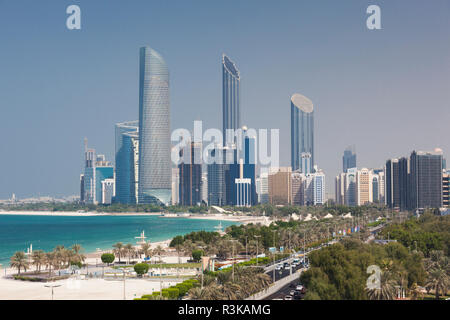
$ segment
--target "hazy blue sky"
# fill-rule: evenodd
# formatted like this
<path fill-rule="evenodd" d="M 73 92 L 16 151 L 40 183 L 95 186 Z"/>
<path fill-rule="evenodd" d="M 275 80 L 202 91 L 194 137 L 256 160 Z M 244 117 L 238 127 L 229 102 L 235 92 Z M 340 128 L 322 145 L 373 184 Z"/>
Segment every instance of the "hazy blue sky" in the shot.
<path fill-rule="evenodd" d="M 36 1 L 0 0 L 0 194 L 0 198 L 9 198 L 14 191 L 19 198 L 34 195 L 69 195 L 79 193 L 79 177 L 82 167 L 83 138 L 88 137 L 90 145 L 113 161 L 114 147 L 114 123 L 138 118 L 138 49 L 147 44 L 162 54 L 168 64 L 171 80 L 171 128 L 192 128 L 193 120 L 202 119 L 205 127 L 221 127 L 221 56 L 224 51 L 236 62 L 241 72 L 242 101 L 242 122 L 253 128 L 281 128 L 281 165 L 290 165 L 290 97 L 295 91 L 309 97 L 315 105 L 315 143 L 317 164 L 327 173 L 327 191 L 333 192 L 335 175 L 341 170 L 343 149 L 355 143 L 360 167 L 381 167 L 387 158 L 408 155 L 413 149 L 428 150 L 441 147 L 448 158 L 450 148 L 450 4 L 449 0 L 415 1 L 348 0 L 344 1 L 183 0 L 145 1 Z M 369 31 L 366 27 L 366 9 L 371 3 L 381 6 L 382 30 Z M 82 30 L 66 29 L 66 7 L 72 4 L 80 5 L 82 15 Z"/>

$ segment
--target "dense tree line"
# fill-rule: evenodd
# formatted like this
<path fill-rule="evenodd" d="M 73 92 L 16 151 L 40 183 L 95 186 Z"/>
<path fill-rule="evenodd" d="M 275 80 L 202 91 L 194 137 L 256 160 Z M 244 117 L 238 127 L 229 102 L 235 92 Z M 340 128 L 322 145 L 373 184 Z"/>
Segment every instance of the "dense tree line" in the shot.
<path fill-rule="evenodd" d="M 412 218 L 404 223 L 395 223 L 391 224 L 384 229 L 381 235 L 384 238 L 396 239 L 406 247 L 412 249 L 421 251 L 428 258 L 432 250 L 443 250 L 445 255 L 449 257 L 450 239 L 450 216 L 440 216 L 429 213 L 423 215 L 419 218 Z"/>
<path fill-rule="evenodd" d="M 410 252 L 401 243 L 390 243 L 384 246 L 376 244 L 366 244 L 355 239 L 347 239 L 339 243 L 314 252 L 309 255 L 310 263 L 310 269 L 302 273 L 301 280 L 308 289 L 305 299 L 352 300 L 364 300 L 369 298 L 371 293 L 366 287 L 366 283 L 369 276 L 366 269 L 371 265 L 378 265 L 385 275 L 390 275 L 386 282 L 390 285 L 389 290 L 391 297 L 395 296 L 396 284 L 406 289 L 418 285 L 425 285 L 426 273 L 422 263 L 423 255 L 419 252 Z M 386 284 L 382 280 L 382 287 Z"/>

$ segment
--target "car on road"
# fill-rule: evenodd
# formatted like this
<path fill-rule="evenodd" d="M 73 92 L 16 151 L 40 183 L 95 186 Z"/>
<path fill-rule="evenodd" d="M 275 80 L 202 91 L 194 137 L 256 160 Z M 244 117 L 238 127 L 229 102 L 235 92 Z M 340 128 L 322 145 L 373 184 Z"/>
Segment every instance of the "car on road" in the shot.
<path fill-rule="evenodd" d="M 304 294 L 306 291 L 305 287 L 303 285 L 299 284 L 299 286 L 298 284 L 295 290 L 301 292 L 299 293 Z"/>
<path fill-rule="evenodd" d="M 302 298 L 302 293 L 299 291 L 295 290 L 294 293 L 293 298 L 296 300 L 298 300 Z"/>
<path fill-rule="evenodd" d="M 284 262 L 283 267 L 285 268 L 289 268 L 290 266 L 291 265 L 287 262 Z"/>
<path fill-rule="evenodd" d="M 292 296 L 290 295 L 286 295 L 284 298 L 284 300 L 292 300 Z"/>
<path fill-rule="evenodd" d="M 282 264 L 278 264 L 277 266 L 276 264 L 275 270 L 282 270 L 283 269 L 283 265 Z"/>
<path fill-rule="evenodd" d="M 296 291 L 297 290 L 290 290 L 290 293 L 288 293 L 292 296 L 294 296 Z"/>

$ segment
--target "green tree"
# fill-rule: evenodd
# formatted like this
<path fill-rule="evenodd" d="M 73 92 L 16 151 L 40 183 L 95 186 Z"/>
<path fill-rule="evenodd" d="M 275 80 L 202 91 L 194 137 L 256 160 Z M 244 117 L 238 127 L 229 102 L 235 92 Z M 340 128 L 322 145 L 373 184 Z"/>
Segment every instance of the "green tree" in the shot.
<path fill-rule="evenodd" d="M 14 268 L 18 269 L 19 276 L 22 268 L 26 271 L 28 269 L 29 265 L 28 259 L 24 252 L 20 251 L 18 251 L 11 257 L 10 262 L 10 266 Z"/>
<path fill-rule="evenodd" d="M 32 252 L 32 262 L 34 266 L 36 266 L 38 272 L 42 271 L 41 270 L 41 266 L 45 264 L 46 259 L 45 252 L 42 250 L 37 250 Z"/>
<path fill-rule="evenodd" d="M 122 242 L 119 242 L 113 245 L 113 250 L 114 254 L 118 256 L 119 262 L 119 263 L 121 262 L 121 258 L 123 254 L 124 250 L 124 246 Z"/>
<path fill-rule="evenodd" d="M 204 254 L 203 250 L 193 250 L 192 253 L 192 257 L 195 262 L 199 262 Z"/>
<path fill-rule="evenodd" d="M 115 255 L 111 253 L 105 253 L 101 255 L 101 261 L 104 263 L 108 264 L 108 265 L 114 262 L 115 258 Z"/>
<path fill-rule="evenodd" d="M 139 277 L 142 277 L 142 275 L 147 273 L 149 269 L 149 265 L 145 263 L 139 263 L 134 265 L 134 270 Z"/>

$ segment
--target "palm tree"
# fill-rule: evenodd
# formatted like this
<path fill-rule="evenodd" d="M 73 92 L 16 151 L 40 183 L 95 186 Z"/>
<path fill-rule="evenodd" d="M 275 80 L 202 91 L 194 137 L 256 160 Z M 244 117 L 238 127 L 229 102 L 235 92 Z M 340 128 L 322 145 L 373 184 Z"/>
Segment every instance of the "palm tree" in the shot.
<path fill-rule="evenodd" d="M 187 254 L 190 258 L 192 255 L 192 251 L 195 250 L 195 246 L 192 241 L 188 240 L 185 240 L 183 244 L 183 249 L 182 249 L 185 254 Z"/>
<path fill-rule="evenodd" d="M 416 284 L 418 283 L 413 283 L 409 291 L 410 292 L 410 296 L 412 300 L 421 300 L 424 298 L 424 294 L 423 293 L 421 289 L 420 291 L 420 287 Z"/>
<path fill-rule="evenodd" d="M 428 273 L 428 277 L 426 282 L 425 287 L 427 291 L 434 290 L 436 298 L 438 300 L 441 294 L 446 294 L 448 289 L 450 285 L 450 269 L 449 258 L 444 255 L 443 251 L 437 251 L 435 250 L 430 252 L 430 258 L 425 261 L 425 266 Z"/>
<path fill-rule="evenodd" d="M 439 268 L 435 268 L 429 272 L 425 287 L 428 290 L 434 290 L 436 299 L 439 300 L 439 299 L 442 294 L 446 294 L 448 290 L 450 284 L 450 280 L 448 274 L 445 269 Z"/>
<path fill-rule="evenodd" d="M 391 300 L 395 299 L 396 287 L 397 283 L 393 276 L 393 274 L 389 271 L 384 271 L 381 275 L 380 284 L 380 288 L 371 289 L 367 289 L 367 294 L 370 300 Z"/>
<path fill-rule="evenodd" d="M 87 257 L 83 254 L 82 253 L 83 249 L 81 245 L 77 244 L 74 244 L 71 248 L 75 255 L 76 262 L 84 262 L 86 258 Z"/>
<path fill-rule="evenodd" d="M 46 253 L 45 260 L 46 265 L 49 267 L 49 276 L 51 276 L 52 268 L 53 266 L 56 267 L 57 261 L 56 255 L 54 251 Z"/>
<path fill-rule="evenodd" d="M 226 300 L 235 300 L 242 299 L 242 297 L 240 293 L 241 289 L 241 287 L 239 284 L 230 282 L 225 284 L 222 287 L 223 299 Z"/>
<path fill-rule="evenodd" d="M 18 269 L 18 274 L 20 275 L 21 268 L 22 268 L 26 271 L 29 266 L 29 265 L 28 259 L 24 252 L 20 251 L 18 251 L 11 257 L 10 262 L 10 266 Z"/>
<path fill-rule="evenodd" d="M 63 257 L 64 261 L 68 267 L 69 266 L 70 266 L 72 262 L 78 262 L 78 258 L 75 252 L 71 250 L 65 249 L 63 253 Z"/>
<path fill-rule="evenodd" d="M 159 245 L 153 250 L 153 254 L 156 255 L 161 256 L 164 252 L 165 250 L 161 247 L 163 246 Z"/>
<path fill-rule="evenodd" d="M 142 243 L 141 246 L 140 251 L 144 256 L 144 258 L 148 257 L 149 255 L 150 257 L 151 247 L 150 243 L 145 242 L 147 243 Z"/>
<path fill-rule="evenodd" d="M 203 289 L 199 287 L 194 287 L 189 290 L 188 293 L 189 298 L 193 300 L 207 300 L 207 290 Z"/>
<path fill-rule="evenodd" d="M 131 243 L 127 243 L 129 244 L 126 244 L 124 248 L 126 253 L 127 253 L 128 257 L 128 263 L 130 263 L 130 261 L 131 257 L 135 250 L 133 245 Z"/>
<path fill-rule="evenodd" d="M 66 260 L 66 249 L 63 247 L 65 246 L 57 245 L 53 251 L 55 255 L 54 254 L 55 261 L 54 259 L 55 264 L 52 266 L 57 267 L 58 267 L 58 271 L 60 268 L 62 263 L 63 264 Z"/>
<path fill-rule="evenodd" d="M 38 272 L 40 272 L 41 268 L 42 265 L 45 264 L 46 258 L 45 252 L 42 250 L 35 250 L 37 251 L 33 251 L 32 256 L 33 265 L 35 265 L 37 269 Z"/>
<path fill-rule="evenodd" d="M 118 256 L 119 262 L 119 263 L 121 262 L 121 258 L 124 248 L 124 246 L 122 242 L 119 242 L 113 245 L 113 250 L 114 254 Z"/>

